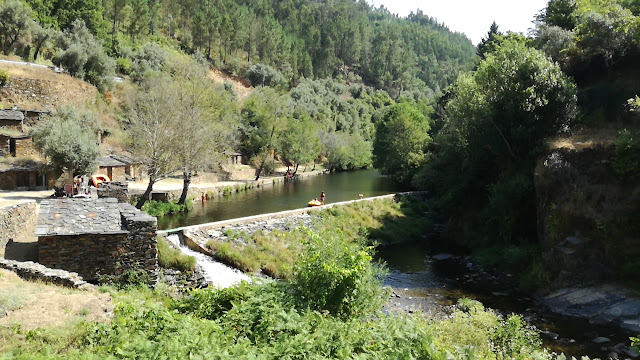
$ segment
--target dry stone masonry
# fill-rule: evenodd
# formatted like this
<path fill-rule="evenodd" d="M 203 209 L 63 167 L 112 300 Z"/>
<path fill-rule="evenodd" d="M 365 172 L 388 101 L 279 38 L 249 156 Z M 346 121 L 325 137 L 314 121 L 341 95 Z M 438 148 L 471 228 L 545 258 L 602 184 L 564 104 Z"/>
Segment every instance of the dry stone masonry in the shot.
<path fill-rule="evenodd" d="M 94 288 L 93 286 L 85 281 L 76 273 L 58 269 L 50 269 L 40 264 L 29 261 L 27 262 L 21 262 L 10 260 L 0 259 L 0 268 L 12 271 L 22 278 L 28 280 L 39 280 L 44 282 L 72 288 L 83 289 L 89 290 Z"/>
<path fill-rule="evenodd" d="M 29 201 L 24 203 L 4 207 L 0 212 L 0 256 L 4 256 L 4 251 L 6 246 L 9 241 L 24 242 L 36 240 L 33 230 L 37 218 L 35 201 Z"/>
<path fill-rule="evenodd" d="M 154 283 L 158 266 L 156 241 L 157 219 L 126 203 L 120 203 L 114 198 L 88 199 L 76 198 L 69 199 L 44 200 L 41 204 L 36 233 L 38 238 L 39 262 L 47 267 L 63 269 L 79 273 L 86 280 L 97 280 L 100 275 L 118 275 L 129 269 L 145 270 Z"/>

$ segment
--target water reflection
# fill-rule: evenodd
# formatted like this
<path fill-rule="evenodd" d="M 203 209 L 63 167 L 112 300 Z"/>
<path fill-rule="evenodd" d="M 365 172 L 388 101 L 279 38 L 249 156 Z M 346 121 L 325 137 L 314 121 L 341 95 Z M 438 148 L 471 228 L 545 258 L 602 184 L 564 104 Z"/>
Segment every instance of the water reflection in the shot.
<path fill-rule="evenodd" d="M 403 190 L 390 179 L 381 175 L 376 170 L 361 170 L 332 174 L 315 176 L 296 181 L 240 192 L 227 196 L 216 197 L 204 203 L 196 202 L 192 211 L 188 213 L 162 217 L 158 219 L 158 228 L 163 229 L 168 229 L 191 225 L 287 210 L 305 207 L 308 201 L 319 196 L 323 190 L 327 194 L 326 203 L 336 202 L 357 199 L 360 193 L 367 197 L 383 195 Z"/>

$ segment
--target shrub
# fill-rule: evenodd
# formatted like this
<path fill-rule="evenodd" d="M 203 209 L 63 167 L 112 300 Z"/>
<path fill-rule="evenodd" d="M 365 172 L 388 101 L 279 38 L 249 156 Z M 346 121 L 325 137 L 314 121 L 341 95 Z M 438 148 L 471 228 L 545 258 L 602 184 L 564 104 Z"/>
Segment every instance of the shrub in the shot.
<path fill-rule="evenodd" d="M 132 67 L 132 62 L 130 59 L 121 57 L 116 59 L 116 61 L 117 71 L 121 74 L 125 75 L 129 75 L 131 73 Z"/>
<path fill-rule="evenodd" d="M 381 265 L 372 262 L 372 248 L 363 246 L 361 242 L 348 242 L 340 230 L 326 230 L 317 234 L 308 229 L 302 239 L 303 249 L 294 268 L 294 274 L 291 285 L 294 292 L 302 303 L 311 309 L 319 311 L 326 311 L 335 316 L 342 318 L 352 318 L 371 315 L 380 309 L 386 299 L 381 284 L 385 271 Z"/>
<path fill-rule="evenodd" d="M 282 74 L 277 70 L 267 65 L 261 64 L 253 64 L 246 73 L 253 87 L 262 86 L 268 86 L 275 87 L 285 83 L 285 80 Z"/>
<path fill-rule="evenodd" d="M 612 163 L 612 167 L 616 175 L 623 181 L 632 181 L 636 179 L 640 176 L 640 142 L 633 135 L 630 131 L 625 130 L 620 133 L 618 138 L 615 142 L 615 155 Z"/>
<path fill-rule="evenodd" d="M 175 249 L 170 246 L 166 240 L 162 238 L 158 238 L 157 246 L 158 250 L 158 262 L 161 267 L 173 269 L 181 271 L 190 272 L 195 271 L 196 262 L 197 262 L 196 258 L 182 253 L 179 249 Z"/>
<path fill-rule="evenodd" d="M 162 216 L 169 214 L 176 214 L 182 212 L 186 212 L 190 211 L 193 207 L 193 201 L 189 198 L 184 205 L 177 204 L 177 201 L 164 202 L 160 201 L 154 201 L 152 200 L 148 201 L 143 205 L 142 210 L 146 212 L 150 215 L 155 217 Z"/>
<path fill-rule="evenodd" d="M 0 69 L 0 87 L 1 87 L 5 86 L 8 82 L 9 80 L 9 76 L 8 71 L 4 69 Z"/>
<path fill-rule="evenodd" d="M 118 289 L 127 289 L 145 287 L 150 283 L 150 275 L 140 266 L 135 266 L 115 274 L 99 275 L 99 283 L 106 284 L 113 286 Z M 121 265 L 117 264 L 117 268 L 121 267 Z"/>
<path fill-rule="evenodd" d="M 76 20 L 70 29 L 65 30 L 63 35 L 58 39 L 56 56 L 52 59 L 54 64 L 67 70 L 72 75 L 76 77 L 81 78 L 95 85 L 102 92 L 112 84 L 112 77 L 115 67 L 115 61 L 108 56 L 97 38 L 93 36 L 82 20 Z"/>

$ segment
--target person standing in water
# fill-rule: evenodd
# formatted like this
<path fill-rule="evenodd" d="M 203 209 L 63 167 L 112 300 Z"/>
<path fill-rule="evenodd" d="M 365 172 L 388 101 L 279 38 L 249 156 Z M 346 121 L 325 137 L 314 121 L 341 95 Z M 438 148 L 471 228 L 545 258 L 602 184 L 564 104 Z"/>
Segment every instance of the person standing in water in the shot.
<path fill-rule="evenodd" d="M 326 196 L 324 191 L 322 191 L 320 197 L 321 205 L 324 205 Z"/>

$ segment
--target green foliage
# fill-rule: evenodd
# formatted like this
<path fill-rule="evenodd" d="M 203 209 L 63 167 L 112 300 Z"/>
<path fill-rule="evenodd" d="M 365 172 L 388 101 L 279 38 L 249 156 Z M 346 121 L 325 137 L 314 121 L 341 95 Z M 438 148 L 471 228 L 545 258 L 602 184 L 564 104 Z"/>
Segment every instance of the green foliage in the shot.
<path fill-rule="evenodd" d="M 197 261 L 195 257 L 189 256 L 183 253 L 178 249 L 172 248 L 164 238 L 158 238 L 157 244 L 158 254 L 158 262 L 161 267 L 173 269 L 186 272 L 194 272 Z"/>
<path fill-rule="evenodd" d="M 153 200 L 145 202 L 141 210 L 146 212 L 150 215 L 155 217 L 162 216 L 169 214 L 176 214 L 182 212 L 186 212 L 190 211 L 193 207 L 193 202 L 190 198 L 186 203 L 182 205 L 177 203 L 176 201 L 163 202 L 161 201 L 153 201 Z"/>
<path fill-rule="evenodd" d="M 0 69 L 0 87 L 1 87 L 5 86 L 8 82 L 9 80 L 9 76 L 8 71 L 4 69 Z"/>
<path fill-rule="evenodd" d="M 55 112 L 48 118 L 32 128 L 30 133 L 33 137 L 35 147 L 46 156 L 51 167 L 58 172 L 67 167 L 72 174 L 91 174 L 95 168 L 95 162 L 100 153 L 97 143 L 97 118 L 90 110 L 82 111 L 69 106 L 65 106 Z"/>
<path fill-rule="evenodd" d="M 334 316 L 345 318 L 368 316 L 376 312 L 386 299 L 385 294 L 381 287 L 384 272 L 381 267 L 372 263 L 372 249 L 364 247 L 358 242 L 348 242 L 339 230 L 326 230 L 318 234 L 308 231 L 302 242 L 303 250 L 299 257 L 294 269 L 294 277 L 292 281 L 292 288 L 300 301 L 311 309 L 319 311 L 326 311 Z"/>
<path fill-rule="evenodd" d="M 621 181 L 632 181 L 636 179 L 640 176 L 640 142 L 637 138 L 637 132 L 635 135 L 631 132 L 627 130 L 623 130 L 615 142 L 615 154 L 611 165 L 615 173 Z"/>
<path fill-rule="evenodd" d="M 117 58 L 116 61 L 116 66 L 118 73 L 125 75 L 129 75 L 131 73 L 133 65 L 130 59 L 126 58 Z"/>
<path fill-rule="evenodd" d="M 419 167 L 423 165 L 426 159 L 426 149 L 431 139 L 428 133 L 430 128 L 427 119 L 410 104 L 404 103 L 391 106 L 381 121 L 376 124 L 376 137 L 373 148 L 374 166 L 384 174 L 393 176 L 397 181 L 405 183 L 409 182 Z"/>
<path fill-rule="evenodd" d="M 372 163 L 372 144 L 357 134 L 349 134 L 345 132 L 326 133 L 322 138 L 324 149 L 328 163 L 326 167 L 332 170 L 351 170 L 369 167 Z"/>
<path fill-rule="evenodd" d="M 282 135 L 280 147 L 284 163 L 300 165 L 308 164 L 314 161 L 320 153 L 322 148 L 318 132 L 318 126 L 308 117 L 303 117 L 299 119 L 292 118 L 288 120 L 288 125 Z"/>
<path fill-rule="evenodd" d="M 107 55 L 99 41 L 90 31 L 82 20 L 76 20 L 70 28 L 64 31 L 57 41 L 57 52 L 54 58 L 52 59 L 54 63 L 68 71 L 72 75 L 79 78 L 84 79 L 96 86 L 103 91 L 111 86 L 113 73 L 116 65 L 114 60 Z"/>
<path fill-rule="evenodd" d="M 100 283 L 112 286 L 118 289 L 128 289 L 144 287 L 151 283 L 149 274 L 143 267 L 136 264 L 135 266 L 123 269 L 119 266 L 116 266 L 116 274 L 107 274 L 99 276 L 99 281 Z"/>
<path fill-rule="evenodd" d="M 497 243 L 512 243 L 522 239 L 531 239 L 535 232 L 535 203 L 531 176 L 536 157 L 543 149 L 543 143 L 546 138 L 568 129 L 576 113 L 575 87 L 559 67 L 539 51 L 531 48 L 517 38 L 508 38 L 479 65 L 476 72 L 461 76 L 447 98 L 443 128 L 435 135 L 436 148 L 430 162 L 414 177 L 414 183 L 433 191 L 436 195 L 434 206 L 451 214 L 460 227 L 478 230 L 475 237 L 467 235 L 467 244 L 477 247 Z"/>
<path fill-rule="evenodd" d="M 37 26 L 31 18 L 31 11 L 30 7 L 21 1 L 10 0 L 0 3 L 0 29 L 0 49 L 4 55 L 8 55 L 14 51 L 20 49 L 29 44 L 25 42 L 33 28 Z"/>
<path fill-rule="evenodd" d="M 480 302 L 476 300 L 470 299 L 465 297 L 458 299 L 458 300 L 456 304 L 457 309 L 466 313 L 472 313 L 482 311 L 484 311 L 484 305 Z"/>
<path fill-rule="evenodd" d="M 270 66 L 262 64 L 254 64 L 249 68 L 247 72 L 247 76 L 254 87 L 261 86 L 266 86 L 275 87 L 280 86 L 285 84 L 285 80 L 282 74 L 277 70 Z"/>
<path fill-rule="evenodd" d="M 491 332 L 491 341 L 494 353 L 500 358 L 519 359 L 528 359 L 530 353 L 540 346 L 541 342 L 538 334 L 534 327 L 529 327 L 520 315 L 511 314 L 504 320 L 500 321 L 500 324 Z"/>

